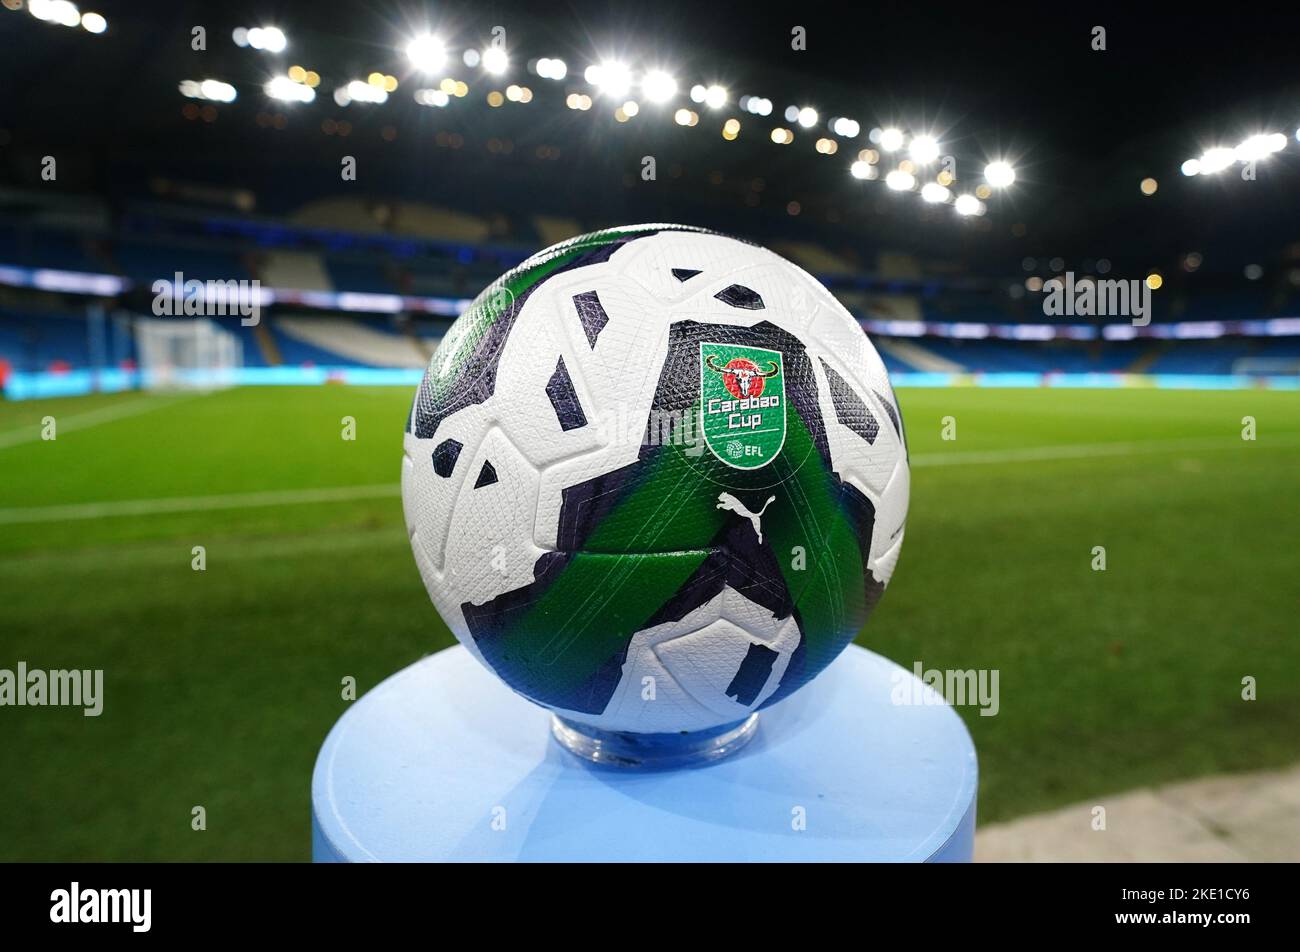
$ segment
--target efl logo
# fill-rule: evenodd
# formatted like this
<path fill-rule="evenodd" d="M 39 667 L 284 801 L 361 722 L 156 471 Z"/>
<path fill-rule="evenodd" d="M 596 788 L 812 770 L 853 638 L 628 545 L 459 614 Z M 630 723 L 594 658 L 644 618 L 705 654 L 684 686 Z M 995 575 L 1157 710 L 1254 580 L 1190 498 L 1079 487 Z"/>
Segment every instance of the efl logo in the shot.
<path fill-rule="evenodd" d="M 700 412 L 705 442 L 716 457 L 728 466 L 740 469 L 757 469 L 768 464 L 777 456 L 784 444 L 786 433 L 785 393 L 782 354 L 778 351 L 737 345 L 704 342 L 700 351 Z"/>

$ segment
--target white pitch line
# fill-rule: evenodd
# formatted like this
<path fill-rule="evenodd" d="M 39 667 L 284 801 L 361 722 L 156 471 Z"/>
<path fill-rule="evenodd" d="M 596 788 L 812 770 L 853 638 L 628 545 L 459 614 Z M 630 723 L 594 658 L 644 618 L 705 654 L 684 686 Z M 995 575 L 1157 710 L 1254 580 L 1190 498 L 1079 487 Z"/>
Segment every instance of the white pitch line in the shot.
<path fill-rule="evenodd" d="M 119 516 L 136 516 L 333 502 L 380 498 L 399 495 L 400 485 L 396 483 L 384 484 L 257 492 L 207 496 L 174 497 L 24 508 L 0 509 L 0 524 L 74 521 Z"/>
<path fill-rule="evenodd" d="M 45 414 L 55 417 L 58 434 L 86 428 L 172 406 L 206 394 L 195 393 L 171 398 L 152 396 L 123 401 L 93 410 L 61 418 L 55 413 Z M 42 426 L 39 422 L 0 432 L 0 449 L 41 440 Z"/>
<path fill-rule="evenodd" d="M 910 467 L 918 467 L 1065 460 L 1159 452 L 1198 450 L 1252 449 L 1254 444 L 1261 447 L 1296 445 L 1298 437 L 1289 435 L 1249 445 L 1244 441 L 1230 437 L 1174 439 L 1137 442 L 1113 442 L 1032 447 L 980 452 L 962 452 L 917 454 L 911 457 Z"/>
<path fill-rule="evenodd" d="M 0 509 L 0 524 L 13 524 L 70 521 L 122 516 L 137 516 L 373 499 L 399 496 L 400 483 L 254 492 L 207 496 L 173 497 L 23 508 Z M 1062 460 L 1172 451 L 1242 449 L 1229 437 L 1063 445 L 982 452 L 964 452 L 919 454 L 912 457 L 910 466 L 918 467 Z M 1289 435 L 1258 442 L 1259 447 L 1291 446 L 1300 442 L 1300 436 Z"/>

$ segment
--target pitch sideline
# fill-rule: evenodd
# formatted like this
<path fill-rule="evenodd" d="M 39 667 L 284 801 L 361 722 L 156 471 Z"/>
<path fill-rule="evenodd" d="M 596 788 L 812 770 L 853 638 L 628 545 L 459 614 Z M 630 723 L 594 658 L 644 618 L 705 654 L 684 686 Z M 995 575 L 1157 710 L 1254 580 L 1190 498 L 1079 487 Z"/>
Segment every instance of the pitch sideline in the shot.
<path fill-rule="evenodd" d="M 205 496 L 172 497 L 33 507 L 0 509 L 0 525 L 69 521 L 125 516 L 140 516 L 385 498 L 399 495 L 399 483 L 251 492 Z M 967 465 L 1068 460 L 1132 454 L 1239 448 L 1235 442 L 1224 437 L 1176 440 L 1075 444 L 982 452 L 929 453 L 912 456 L 911 467 Z M 1264 445 L 1271 447 L 1300 444 L 1300 434 L 1271 439 Z"/>
<path fill-rule="evenodd" d="M 188 394 L 167 398 L 149 396 L 134 400 L 127 400 L 60 419 L 56 418 L 59 431 L 66 432 L 90 428 L 97 425 L 144 414 L 155 410 L 169 408 L 207 394 L 206 392 Z M 38 442 L 41 438 L 41 425 L 35 423 L 19 426 L 0 432 L 0 450 L 31 442 Z"/>

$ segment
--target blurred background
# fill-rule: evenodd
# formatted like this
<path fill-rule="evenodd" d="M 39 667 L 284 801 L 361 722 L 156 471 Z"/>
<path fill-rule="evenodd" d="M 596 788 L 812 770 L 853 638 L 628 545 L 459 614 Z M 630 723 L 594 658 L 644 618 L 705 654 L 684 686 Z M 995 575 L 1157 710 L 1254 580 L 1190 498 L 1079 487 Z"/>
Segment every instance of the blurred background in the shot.
<path fill-rule="evenodd" d="M 1300 96 L 1292 16 L 1169 13 L 1106 6 L 1044 16 L 1039 8 L 760 11 L 741 4 L 228 3 L 0 0 L 0 602 L 0 667 L 103 668 L 105 713 L 1 709 L 0 859 L 306 859 L 310 765 L 353 677 L 361 690 L 452 639 L 428 603 L 406 543 L 397 491 L 401 428 L 423 368 L 452 320 L 487 283 L 543 246 L 604 226 L 660 220 L 705 226 L 771 246 L 825 282 L 873 338 L 899 390 L 916 475 L 903 566 L 859 642 L 908 666 L 999 669 L 1003 696 L 997 717 L 962 709 L 982 756 L 981 822 L 1005 821 L 1172 782 L 1287 766 L 1300 759 L 1296 464 L 1300 461 Z M 1122 314 L 1059 314 L 1048 302 L 1054 287 L 1120 280 L 1150 292 L 1149 325 Z M 1220 835 L 1243 858 L 1287 858 L 1300 836 L 1247 846 Z M 1258 679 L 1258 699 L 1243 701 L 1242 678 Z"/>

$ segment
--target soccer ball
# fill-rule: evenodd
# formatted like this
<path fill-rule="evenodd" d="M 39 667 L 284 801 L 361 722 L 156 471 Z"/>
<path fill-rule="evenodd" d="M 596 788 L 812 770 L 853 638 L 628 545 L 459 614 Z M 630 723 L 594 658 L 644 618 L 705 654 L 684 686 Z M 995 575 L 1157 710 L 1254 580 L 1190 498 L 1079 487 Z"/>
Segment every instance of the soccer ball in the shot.
<path fill-rule="evenodd" d="M 514 690 L 573 722 L 602 730 L 653 734 L 720 729 L 790 695 L 826 667 L 859 632 L 893 572 L 902 542 L 910 487 L 903 421 L 882 361 L 857 322 L 814 277 L 767 249 L 712 232 L 677 225 L 641 225 L 594 232 L 541 251 L 486 289 L 448 331 L 419 386 L 404 434 L 402 493 L 407 527 L 420 574 L 441 617 L 470 652 Z"/>

